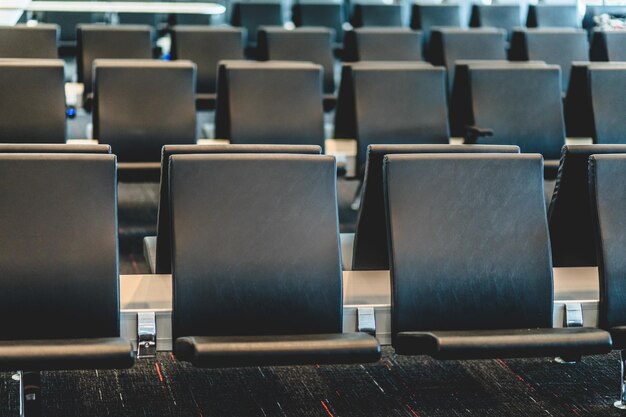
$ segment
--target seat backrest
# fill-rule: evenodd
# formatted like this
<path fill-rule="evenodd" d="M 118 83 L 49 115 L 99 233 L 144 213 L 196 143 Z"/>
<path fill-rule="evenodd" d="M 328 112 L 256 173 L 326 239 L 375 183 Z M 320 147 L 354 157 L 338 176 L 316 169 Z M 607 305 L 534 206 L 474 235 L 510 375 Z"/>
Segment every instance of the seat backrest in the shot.
<path fill-rule="evenodd" d="M 541 156 L 536 154 L 506 154 L 490 155 L 433 154 L 427 155 L 387 155 L 384 164 L 385 198 L 389 231 L 389 246 L 392 288 L 392 342 L 398 332 L 432 330 L 480 330 L 552 327 L 553 303 L 553 282 L 543 189 L 543 165 Z"/>
<path fill-rule="evenodd" d="M 560 29 L 519 29 L 514 31 L 512 36 L 510 54 L 511 59 L 517 61 L 534 60 L 543 61 L 549 64 L 560 65 L 562 74 L 562 90 L 566 91 L 569 83 L 569 79 L 572 62 L 577 61 L 584 61 L 588 59 L 589 48 L 587 32 L 581 29 L 573 29 L 564 28 Z"/>
<path fill-rule="evenodd" d="M 195 65 L 188 61 L 177 61 L 169 62 L 146 60 L 97 60 L 94 64 L 95 81 L 93 123 L 94 136 L 102 143 L 110 144 L 115 154 L 124 162 L 160 162 L 161 148 L 167 144 L 190 144 L 196 142 Z"/>
<path fill-rule="evenodd" d="M 231 22 L 233 26 L 242 27 L 246 29 L 247 37 L 245 42 L 246 46 L 252 46 L 256 45 L 257 39 L 257 31 L 260 26 L 283 26 L 283 14 L 281 2 L 241 2 L 236 2 L 232 4 L 233 9 L 232 13 Z"/>
<path fill-rule="evenodd" d="M 0 144 L 0 153 L 58 153 L 69 154 L 74 153 L 97 154 L 111 154 L 111 149 L 109 145 L 97 144 L 82 144 L 78 145 L 70 144 L 20 144 L 6 143 L 4 144 Z"/>
<path fill-rule="evenodd" d="M 581 27 L 582 20 L 578 13 L 578 6 L 575 4 L 568 5 L 550 4 L 538 4 L 534 5 L 529 5 L 526 26 L 530 28 L 537 27 L 543 28 L 550 27 L 568 27 L 577 28 Z"/>
<path fill-rule="evenodd" d="M 598 65 L 589 67 L 589 83 L 592 107 L 592 112 L 594 124 L 594 143 L 603 144 L 626 143 L 626 62 L 623 65 L 609 66 Z"/>
<path fill-rule="evenodd" d="M 194 62 L 197 66 L 197 82 L 196 87 L 198 93 L 216 93 L 217 66 L 220 60 L 231 60 L 244 59 L 243 48 L 244 31 L 240 28 L 222 27 L 176 26 L 170 31 L 172 40 L 171 55 L 172 60 L 188 60 Z"/>
<path fill-rule="evenodd" d="M 91 92 L 93 84 L 93 60 L 98 59 L 151 59 L 153 54 L 153 39 L 154 35 L 153 28 L 147 25 L 123 25 L 109 26 L 94 24 L 78 25 L 77 30 L 78 45 L 77 68 L 78 82 L 83 83 L 85 93 Z"/>
<path fill-rule="evenodd" d="M 170 156 L 177 154 L 291 154 L 320 154 L 322 149 L 318 146 L 294 145 L 167 145 L 162 148 L 161 169 L 156 246 L 156 274 L 171 274 L 171 230 L 170 215 L 169 166 Z"/>
<path fill-rule="evenodd" d="M 60 32 L 58 25 L 50 24 L 40 24 L 36 26 L 28 26 L 23 24 L 19 24 L 15 26 L 0 26 L 0 58 L 24 58 L 47 59 L 58 59 L 57 44 Z"/>
<path fill-rule="evenodd" d="M 300 0 L 292 6 L 292 19 L 296 27 L 305 27 L 309 26 L 316 27 L 326 27 L 334 30 L 334 35 L 333 42 L 343 42 L 343 24 L 345 21 L 343 9 L 343 5 L 340 1 L 334 2 L 322 2 L 317 0 L 305 1 Z"/>
<path fill-rule="evenodd" d="M 469 72 L 472 116 L 472 125 L 482 128 L 493 128 L 493 136 L 479 138 L 480 144 L 507 144 L 520 146 L 523 153 L 540 153 L 547 159 L 559 159 L 562 146 L 565 144 L 565 136 L 561 92 L 560 69 L 556 66 L 547 65 L 542 67 L 517 68 L 490 67 L 470 68 Z"/>
<path fill-rule="evenodd" d="M 389 257 L 387 247 L 387 225 L 385 219 L 385 212 L 383 182 L 383 160 L 385 156 L 393 154 L 452 153 L 519 153 L 519 147 L 513 146 L 471 145 L 370 145 L 367 150 L 367 165 L 361 193 L 361 201 L 356 226 L 353 248 L 352 270 L 389 270 Z"/>
<path fill-rule="evenodd" d="M 32 59 L 2 59 L 0 63 L 0 142 L 19 143 L 64 143 L 66 136 L 66 126 L 64 76 L 64 61 L 53 59 L 40 60 Z"/>
<path fill-rule="evenodd" d="M 403 26 L 402 17 L 402 6 L 399 4 L 390 4 L 374 1 L 372 2 L 367 2 L 355 3 L 353 6 L 351 21 L 352 26 L 356 28 L 370 26 L 399 27 Z"/>
<path fill-rule="evenodd" d="M 319 155 L 223 155 L 173 155 L 170 159 L 170 179 L 173 252 L 172 250 L 173 294 L 172 333 L 174 339 L 182 336 L 271 335 L 333 333 L 342 332 L 342 280 L 336 192 L 336 167 L 334 157 Z"/>
<path fill-rule="evenodd" d="M 357 139 L 357 170 L 362 175 L 366 160 L 367 149 L 370 144 L 448 144 L 449 140 L 445 86 L 445 69 L 422 64 L 383 62 L 346 65 L 343 72 L 336 115 L 335 136 Z"/>
<path fill-rule="evenodd" d="M 345 42 L 344 49 L 347 61 L 422 61 L 422 47 L 421 32 L 416 31 L 406 28 L 387 28 L 381 27 L 373 28 L 371 27 L 352 30 L 345 33 Z"/>
<path fill-rule="evenodd" d="M 605 31 L 598 29 L 593 31 L 590 52 L 590 59 L 593 61 L 626 61 L 626 32 L 621 30 Z"/>
<path fill-rule="evenodd" d="M 322 66 L 324 73 L 324 93 L 331 93 L 335 91 L 333 45 L 334 34 L 332 29 L 319 27 L 315 28 L 308 27 L 288 30 L 280 27 L 260 27 L 258 31 L 258 56 L 260 60 L 302 61 L 315 63 Z"/>
<path fill-rule="evenodd" d="M 563 147 L 555 189 L 548 211 L 548 218 L 551 240 L 553 263 L 555 267 L 574 267 L 593 266 L 597 265 L 596 255 L 594 243 L 595 237 L 591 214 L 591 207 L 589 194 L 588 165 L 589 157 L 594 154 L 626 153 L 626 145 L 566 145 Z"/>
<path fill-rule="evenodd" d="M 591 203 L 591 210 L 597 254 L 600 280 L 599 305 L 598 311 L 599 327 L 609 330 L 614 327 L 626 325 L 626 302 L 624 298 L 624 278 L 626 271 L 626 258 L 622 255 L 626 249 L 626 233 L 623 215 L 626 202 L 626 188 L 623 179 L 626 174 L 626 154 L 617 155 L 592 155 L 589 159 L 589 184 Z"/>
<path fill-rule="evenodd" d="M 4 317 L 13 317 L 4 323 L 1 338 L 5 340 L 36 339 L 58 339 L 104 337 L 118 337 L 120 332 L 117 230 L 116 164 L 114 155 L 78 154 L 12 154 L 0 153 L 0 213 L 0 229 L 3 237 L 0 255 L 0 311 Z"/>
<path fill-rule="evenodd" d="M 432 29 L 439 27 L 461 27 L 461 13 L 459 5 L 447 4 L 419 4 L 415 3 L 412 5 L 410 26 L 412 29 L 421 31 L 422 35 L 422 41 L 423 55 L 425 59 L 430 61 L 428 47 L 430 40 L 430 34 Z"/>
<path fill-rule="evenodd" d="M 492 27 L 504 29 L 510 33 L 514 28 L 522 26 L 521 19 L 521 11 L 519 5 L 503 5 L 499 4 L 485 5 L 480 5 L 474 4 L 472 8 L 470 19 L 470 27 Z"/>
<path fill-rule="evenodd" d="M 216 112 L 216 138 L 228 139 L 234 144 L 303 144 L 323 146 L 324 142 L 322 79 L 322 67 L 311 63 L 271 61 L 267 62 L 221 61 L 218 72 L 218 92 Z"/>

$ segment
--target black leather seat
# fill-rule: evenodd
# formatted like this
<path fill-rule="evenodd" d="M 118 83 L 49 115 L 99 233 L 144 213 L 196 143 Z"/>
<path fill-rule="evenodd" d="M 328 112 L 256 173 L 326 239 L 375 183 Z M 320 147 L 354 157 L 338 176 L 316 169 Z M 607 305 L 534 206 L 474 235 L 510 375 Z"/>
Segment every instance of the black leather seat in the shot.
<path fill-rule="evenodd" d="M 87 25 L 78 25 L 77 30 L 78 45 L 77 68 L 78 82 L 83 83 L 84 99 L 89 110 L 90 102 L 89 97 L 93 87 L 93 61 L 97 59 L 151 59 L 153 55 L 153 43 L 154 31 L 152 27 L 145 25 L 124 25 L 110 26 L 91 24 Z"/>
<path fill-rule="evenodd" d="M 390 4 L 375 0 L 373 1 L 366 1 L 356 2 L 353 4 L 352 15 L 350 21 L 353 27 L 357 28 L 370 26 L 385 27 L 399 27 L 403 26 L 402 17 L 402 6 L 399 4 Z"/>
<path fill-rule="evenodd" d="M 593 139 L 594 143 L 603 144 L 626 143 L 626 96 L 624 93 L 626 90 L 626 62 L 621 65 L 610 66 L 596 65 L 589 66 L 589 82 L 594 129 Z"/>
<path fill-rule="evenodd" d="M 589 48 L 587 32 L 581 29 L 573 29 L 564 28 L 560 29 L 519 29 L 514 31 L 512 36 L 510 54 L 510 59 L 516 61 L 536 60 L 560 66 L 562 75 L 562 90 L 566 91 L 569 84 L 569 79 L 572 62 L 577 61 L 584 61 L 588 59 Z"/>
<path fill-rule="evenodd" d="M 98 154 L 102 153 L 107 154 L 111 154 L 111 149 L 109 145 L 95 144 L 82 144 L 78 145 L 70 144 L 26 144 L 4 143 L 0 145 L 0 153 L 55 153 L 70 154 L 75 153 L 94 154 Z"/>
<path fill-rule="evenodd" d="M 380 348 L 375 338 L 364 333 L 342 333 L 342 280 L 336 196 L 336 168 L 334 157 L 318 155 L 174 155 L 170 157 L 170 181 L 173 248 L 172 252 L 173 294 L 172 332 L 176 357 L 200 367 L 221 367 L 299 364 L 376 362 L 380 357 Z"/>
<path fill-rule="evenodd" d="M 617 61 L 622 62 L 626 61 L 626 32 L 622 30 L 605 31 L 596 29 L 592 34 L 590 53 L 590 59 L 593 61 Z"/>
<path fill-rule="evenodd" d="M 393 154 L 450 153 L 519 153 L 519 146 L 468 145 L 370 145 L 367 149 L 367 162 L 354 240 L 353 249 L 352 270 L 389 270 L 389 261 L 387 247 L 387 227 L 385 217 L 383 182 L 383 161 L 385 156 Z"/>
<path fill-rule="evenodd" d="M 0 192 L 3 196 L 0 202 L 0 226 L 3 238 L 3 249 L 0 253 L 0 283 L 2 298 L 0 311 L 5 318 L 0 344 L 0 371 L 45 371 L 50 370 L 128 368 L 134 364 L 134 353 L 130 341 L 120 338 L 120 326 L 116 199 L 116 160 L 114 155 L 100 154 L 36 153 L 7 153 L 0 151 Z M 27 401 L 39 401 L 35 398 L 25 397 Z M 94 148 L 86 147 L 85 152 L 92 152 Z"/>
<path fill-rule="evenodd" d="M 171 236 L 170 213 L 169 170 L 170 156 L 177 154 L 263 154 L 267 153 L 276 154 L 320 154 L 322 149 L 318 146 L 294 145 L 165 145 L 162 150 L 158 217 L 156 243 L 156 251 L 155 274 L 171 274 Z"/>
<path fill-rule="evenodd" d="M 343 4 L 338 2 L 319 0 L 299 0 L 292 5 L 292 19 L 296 27 L 326 27 L 334 30 L 333 44 L 341 44 L 343 41 L 343 23 L 345 22 Z"/>
<path fill-rule="evenodd" d="M 64 61 L 53 59 L 40 60 L 30 59 L 2 59 L 0 63 L 0 142 L 17 143 L 64 143 L 66 138 L 66 119 L 64 79 Z"/>
<path fill-rule="evenodd" d="M 191 144 L 196 142 L 195 75 L 195 65 L 188 61 L 165 62 L 148 60 L 97 60 L 94 64 L 95 83 L 93 125 L 94 137 L 101 143 L 110 144 L 121 162 L 160 162 L 161 148 L 167 144 Z"/>
<path fill-rule="evenodd" d="M 474 4 L 472 7 L 470 19 L 470 27 L 492 27 L 504 29 L 510 34 L 513 29 L 522 26 L 520 6 L 518 5 L 506 5 L 498 4 L 484 5 Z"/>
<path fill-rule="evenodd" d="M 233 61 L 221 61 L 218 72 L 218 92 L 216 112 L 216 138 L 221 139 L 229 139 L 232 144 L 289 144 L 324 145 L 324 125 L 322 83 L 322 67 L 311 63 L 272 61 L 267 62 Z"/>
<path fill-rule="evenodd" d="M 244 59 L 243 46 L 244 33 L 241 28 L 219 27 L 181 26 L 176 26 L 171 29 L 171 60 L 189 60 L 197 64 L 196 103 L 199 110 L 215 108 L 217 75 L 217 67 L 220 60 L 235 60 Z"/>
<path fill-rule="evenodd" d="M 406 28 L 401 28 L 363 28 L 345 32 L 344 47 L 345 61 L 353 62 L 358 61 L 422 61 L 422 47 L 421 32 L 416 31 Z"/>
<path fill-rule="evenodd" d="M 588 160 L 591 155 L 598 154 L 626 153 L 626 145 L 567 145 L 563 147 L 555 190 L 548 211 L 548 220 L 551 240 L 553 264 L 557 267 L 572 267 L 597 266 L 595 247 L 595 233 L 591 216 L 591 207 L 589 195 Z"/>
<path fill-rule="evenodd" d="M 574 4 L 570 5 L 548 4 L 536 4 L 528 6 L 528 12 L 526 26 L 530 28 L 567 27 L 577 28 L 581 27 L 581 19 L 578 13 L 578 7 Z"/>
<path fill-rule="evenodd" d="M 232 4 L 232 11 L 231 22 L 233 26 L 245 28 L 247 35 L 245 43 L 247 54 L 254 58 L 257 39 L 257 31 L 260 26 L 282 26 L 284 22 L 282 7 L 280 1 L 272 2 L 263 2 L 259 1 L 249 2 L 241 1 L 243 2 L 236 2 Z"/>
<path fill-rule="evenodd" d="M 389 246 L 392 286 L 392 344 L 399 355 L 429 355 L 438 359 L 470 359 L 516 357 L 557 356 L 574 359 L 584 355 L 608 353 L 612 347 L 609 333 L 593 328 L 553 328 L 553 279 L 543 192 L 542 157 L 537 154 L 509 155 L 430 154 L 426 155 L 387 155 L 384 162 L 385 198 L 389 231 Z"/>
<path fill-rule="evenodd" d="M 428 5 L 413 3 L 411 11 L 411 16 L 410 27 L 415 30 L 419 30 L 422 34 L 423 52 L 425 59 L 430 61 L 428 50 L 431 30 L 438 27 L 461 27 L 460 5 L 444 4 L 436 4 Z"/>
<path fill-rule="evenodd" d="M 40 24 L 36 26 L 30 26 L 20 24 L 13 26 L 0 26 L 0 58 L 23 58 L 46 59 L 54 59 L 58 58 L 58 53 L 57 44 L 59 37 L 59 29 L 58 25 L 48 24 Z"/>
<path fill-rule="evenodd" d="M 335 138 L 351 138 L 357 140 L 357 176 L 362 179 L 364 171 L 368 145 L 375 144 L 449 144 L 449 138 L 445 86 L 445 72 L 443 68 L 436 68 L 427 64 L 403 62 L 365 62 L 344 66 L 335 120 Z"/>

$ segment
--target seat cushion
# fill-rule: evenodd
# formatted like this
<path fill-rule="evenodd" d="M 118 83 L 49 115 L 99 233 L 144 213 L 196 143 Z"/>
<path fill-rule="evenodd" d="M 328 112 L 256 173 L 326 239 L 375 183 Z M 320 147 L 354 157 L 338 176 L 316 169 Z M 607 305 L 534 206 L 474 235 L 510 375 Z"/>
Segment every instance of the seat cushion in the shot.
<path fill-rule="evenodd" d="M 584 355 L 603 354 L 610 352 L 612 344 L 610 334 L 600 329 L 590 328 L 550 328 L 546 329 L 519 329 L 460 331 L 408 332 L 397 333 L 393 345 L 397 354 L 412 355 L 428 355 L 438 359 L 479 359 L 498 358 L 559 356 L 571 358 Z"/>
<path fill-rule="evenodd" d="M 86 369 L 120 369 L 133 367 L 135 357 L 135 353 L 130 342 L 122 338 L 95 338 L 93 339 L 72 339 L 38 340 L 0 341 L 0 371 L 13 371 L 17 370 L 28 371 Z"/>
<path fill-rule="evenodd" d="M 259 366 L 354 363 L 376 362 L 380 357 L 380 347 L 376 339 L 364 333 L 346 333 L 344 334 L 322 334 L 278 336 L 197 336 L 183 337 L 176 339 L 174 353 L 181 360 L 188 361 L 198 367 L 209 367 L 213 368 L 224 367 Z"/>

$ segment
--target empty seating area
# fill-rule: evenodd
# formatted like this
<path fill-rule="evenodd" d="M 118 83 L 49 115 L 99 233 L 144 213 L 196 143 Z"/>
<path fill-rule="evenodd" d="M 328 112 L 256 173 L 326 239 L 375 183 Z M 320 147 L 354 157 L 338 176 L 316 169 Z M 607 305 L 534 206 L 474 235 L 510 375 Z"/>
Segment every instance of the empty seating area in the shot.
<path fill-rule="evenodd" d="M 230 2 L 50 2 L 35 0 L 18 5 L 0 5 L 0 313 L 5 322 L 0 344 L 2 415 L 259 416 L 621 415 L 626 407 L 626 261 L 626 4 L 614 6 L 560 2 L 418 2 L 371 0 L 237 0 Z"/>

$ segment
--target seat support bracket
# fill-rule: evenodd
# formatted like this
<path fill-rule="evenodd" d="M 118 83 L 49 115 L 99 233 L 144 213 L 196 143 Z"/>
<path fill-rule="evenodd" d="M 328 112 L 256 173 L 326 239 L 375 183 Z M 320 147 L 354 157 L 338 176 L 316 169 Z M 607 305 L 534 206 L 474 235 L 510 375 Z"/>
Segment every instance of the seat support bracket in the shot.
<path fill-rule="evenodd" d="M 156 316 L 155 312 L 137 312 L 137 358 L 155 358 L 157 349 L 156 342 L 157 338 L 156 327 Z"/>

